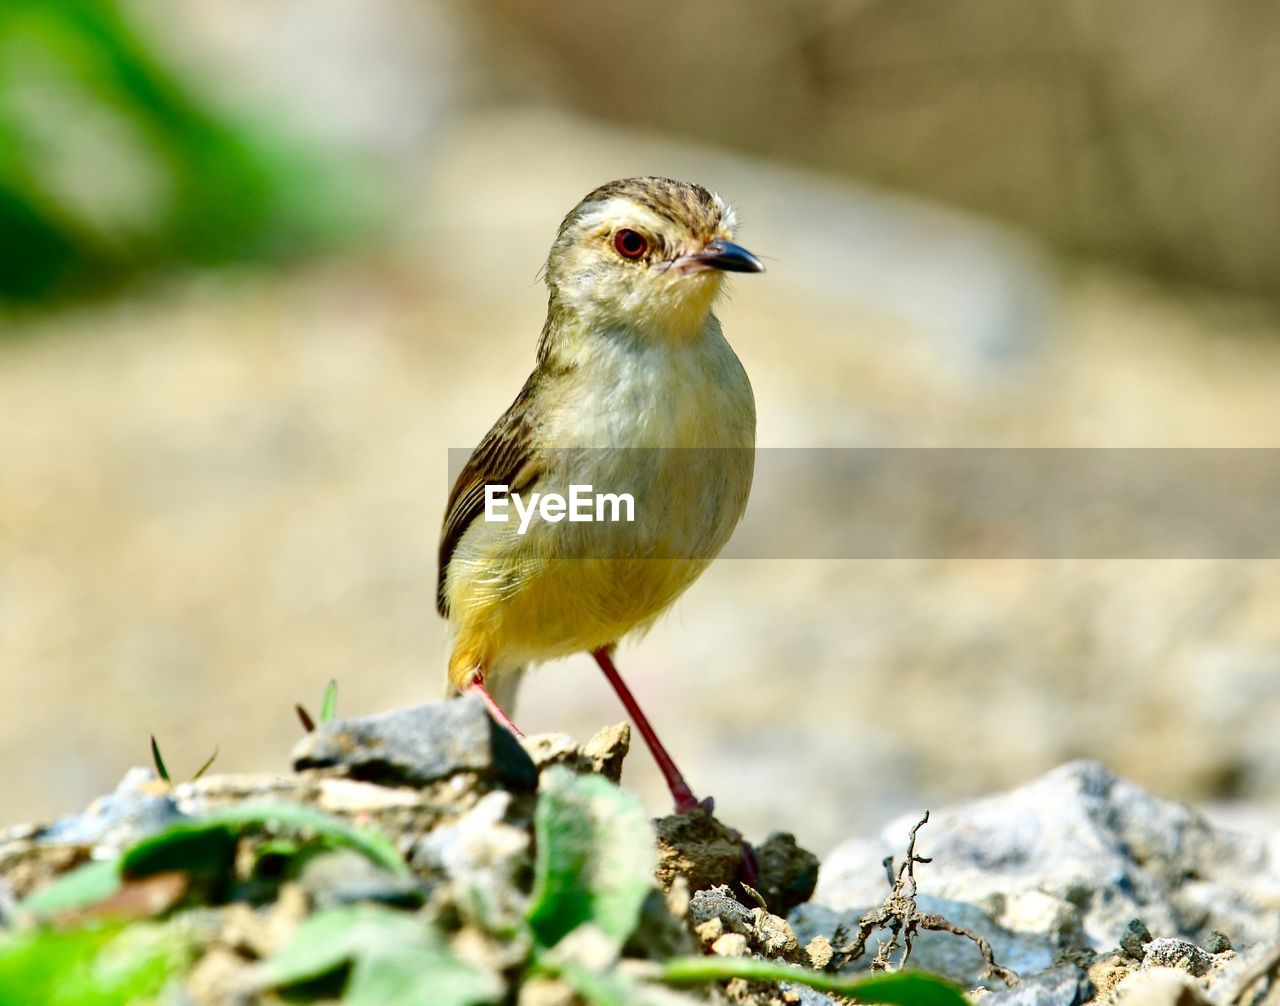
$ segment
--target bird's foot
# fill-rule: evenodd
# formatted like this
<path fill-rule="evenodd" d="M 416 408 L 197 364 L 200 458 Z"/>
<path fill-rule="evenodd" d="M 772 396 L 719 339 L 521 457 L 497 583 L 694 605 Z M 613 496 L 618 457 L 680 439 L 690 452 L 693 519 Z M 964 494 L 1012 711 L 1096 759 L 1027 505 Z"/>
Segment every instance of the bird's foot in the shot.
<path fill-rule="evenodd" d="M 701 800 L 697 799 L 689 789 L 681 780 L 681 785 L 671 787 L 675 806 L 675 813 L 680 815 L 698 812 L 702 812 L 711 817 L 714 813 L 715 803 L 713 797 L 706 797 Z"/>

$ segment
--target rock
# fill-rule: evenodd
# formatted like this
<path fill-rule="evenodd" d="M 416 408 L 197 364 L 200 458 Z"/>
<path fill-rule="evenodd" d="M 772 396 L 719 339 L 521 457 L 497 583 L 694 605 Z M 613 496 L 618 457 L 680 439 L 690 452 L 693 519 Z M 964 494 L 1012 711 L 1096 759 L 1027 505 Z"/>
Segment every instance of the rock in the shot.
<path fill-rule="evenodd" d="M 1090 998 L 1090 983 L 1081 970 L 1073 966 L 1061 966 L 1026 977 L 1010 989 L 998 985 L 980 1000 L 983 1006 L 1078 1006 Z"/>
<path fill-rule="evenodd" d="M 290 940 L 308 911 L 308 898 L 297 884 L 283 884 L 280 889 L 277 901 L 267 906 L 256 909 L 241 901 L 228 906 L 222 916 L 222 929 L 219 939 L 221 944 L 256 958 L 265 958 L 277 952 Z"/>
<path fill-rule="evenodd" d="M 917 851 L 932 861 L 917 865 L 917 906 L 990 940 L 997 963 L 1018 973 L 1023 980 L 1010 990 L 991 986 L 981 1000 L 987 1004 L 1082 1003 L 1097 989 L 1097 1002 L 1197 1003 L 1231 985 L 1280 930 L 1280 865 L 1267 841 L 1216 828 L 1189 807 L 1153 797 L 1093 763 L 1077 761 L 1017 789 L 936 813 L 919 833 Z M 838 926 L 855 935 L 859 916 L 882 903 L 888 892 L 882 860 L 902 857 L 915 815 L 898 820 L 873 840 L 849 842 L 837 848 L 824 862 L 814 899 L 791 912 L 790 921 L 801 941 L 833 936 Z M 982 979 L 983 960 L 970 942 L 945 933 L 924 932 L 916 942 L 911 963 L 971 986 Z M 1228 930 L 1256 953 L 1237 955 L 1220 931 Z M 1137 979 L 1137 972 L 1155 973 L 1179 970 L 1181 978 Z"/>
<path fill-rule="evenodd" d="M 550 977 L 532 976 L 522 983 L 517 996 L 516 1006 L 573 1006 L 578 1001 L 572 987 L 559 979 Z"/>
<path fill-rule="evenodd" d="M 677 913 L 672 910 L 669 898 L 653 888 L 647 894 L 642 904 L 639 920 L 625 947 L 625 953 L 631 957 L 653 960 L 663 960 L 673 956 L 696 953 L 699 948 L 695 938 L 685 920 L 686 912 Z"/>
<path fill-rule="evenodd" d="M 785 920 L 762 909 L 757 908 L 754 912 L 754 922 L 751 934 L 751 941 L 756 949 L 764 956 L 771 958 L 784 958 L 790 960 L 794 958 L 798 949 L 798 940 L 793 930 Z"/>
<path fill-rule="evenodd" d="M 757 888 L 772 911 L 784 915 L 811 897 L 817 884 L 819 861 L 814 854 L 796 844 L 794 837 L 787 833 L 773 833 L 755 851 L 759 873 Z"/>
<path fill-rule="evenodd" d="M 528 829 L 507 822 L 513 806 L 513 794 L 499 790 L 487 794 L 473 808 L 451 823 L 437 827 L 414 843 L 408 859 L 415 869 L 439 874 L 450 881 L 460 901 L 483 920 L 520 917 L 524 910 L 532 867 Z"/>
<path fill-rule="evenodd" d="M 1146 946 L 1141 966 L 1143 969 L 1160 968 L 1175 968 L 1185 971 L 1194 977 L 1203 977 L 1213 966 L 1214 960 L 1213 956 L 1194 944 L 1187 941 L 1171 938 L 1162 938 L 1150 941 Z"/>
<path fill-rule="evenodd" d="M 724 932 L 723 920 L 718 917 L 714 917 L 696 926 L 695 931 L 700 943 L 707 947 L 715 943 Z"/>
<path fill-rule="evenodd" d="M 620 783 L 623 763 L 629 751 L 631 736 L 630 724 L 623 722 L 603 729 L 591 738 L 582 748 L 583 755 L 590 761 L 593 771 L 606 777 L 615 783 Z"/>
<path fill-rule="evenodd" d="M 917 894 L 917 905 L 921 912 L 939 914 L 951 922 L 987 939 L 991 944 L 997 963 L 1023 976 L 1038 973 L 1052 966 L 1057 949 L 1045 936 L 1012 932 L 994 923 L 990 917 L 975 905 Z M 943 975 L 969 988 L 983 983 L 986 969 L 981 953 L 971 940 L 945 932 L 921 931 L 915 941 L 911 959 L 911 966 Z M 817 903 L 809 903 L 798 907 L 790 916 L 790 922 L 800 942 L 806 944 L 819 935 L 832 939 L 838 929 L 843 929 L 850 939 L 858 930 L 858 920 L 865 910 L 838 912 Z M 869 942 L 870 952 L 852 965 L 865 967 L 876 950 L 875 934 Z"/>
<path fill-rule="evenodd" d="M 658 843 L 657 879 L 664 889 L 669 888 L 677 876 L 684 876 L 693 892 L 732 882 L 737 876 L 743 857 L 741 836 L 702 810 L 689 813 L 672 815 L 654 820 Z"/>
<path fill-rule="evenodd" d="M 714 888 L 697 891 L 692 897 L 689 908 L 689 917 L 695 928 L 713 921 L 718 922 L 724 931 L 746 934 L 751 933 L 755 922 L 752 912 L 734 898 L 727 886 L 722 885 Z"/>
<path fill-rule="evenodd" d="M 824 971 L 833 958 L 834 951 L 830 941 L 824 936 L 817 936 L 808 942 L 804 948 L 807 966 L 818 971 Z"/>
<path fill-rule="evenodd" d="M 140 838 L 179 820 L 182 814 L 172 798 L 169 784 L 159 779 L 151 769 L 135 767 L 128 770 L 113 792 L 94 801 L 82 812 L 62 818 L 36 833 L 33 838 L 41 844 L 93 846 L 102 855 L 118 852 Z"/>
<path fill-rule="evenodd" d="M 1214 955 L 1222 954 L 1233 949 L 1230 939 L 1222 932 L 1215 930 L 1208 935 L 1203 944 L 1203 949 L 1207 952 Z"/>
<path fill-rule="evenodd" d="M 569 735 L 562 733 L 550 733 L 526 736 L 520 742 L 540 772 L 554 765 L 563 766 L 578 774 L 600 774 L 616 783 L 620 781 L 623 762 L 629 751 L 630 737 L 630 726 L 623 722 L 602 729 L 584 745 L 579 746 Z"/>
<path fill-rule="evenodd" d="M 795 1006 L 837 1006 L 836 1001 L 830 997 L 805 986 L 782 984 L 787 993 L 793 995 Z"/>
<path fill-rule="evenodd" d="M 575 771 L 584 771 L 580 748 L 570 735 L 561 732 L 527 735 L 519 741 L 539 772 L 554 765 L 563 765 Z"/>
<path fill-rule="evenodd" d="M 1081 944 L 1099 953 L 1118 946 L 1131 920 L 1140 917 L 1153 932 L 1203 938 L 1212 928 L 1231 932 L 1244 943 L 1269 941 L 1280 926 L 1280 868 L 1263 840 L 1215 828 L 1190 807 L 1152 796 L 1093 762 L 1067 764 L 1020 788 L 936 813 L 919 834 L 920 851 L 934 860 L 919 870 L 921 890 L 940 899 L 972 906 L 1009 931 L 1065 949 Z M 862 910 L 880 903 L 886 892 L 882 860 L 902 854 L 907 833 L 918 818 L 914 814 L 890 824 L 876 839 L 850 841 L 836 848 L 823 863 L 814 901 L 831 909 Z"/>
<path fill-rule="evenodd" d="M 214 946 L 198 960 L 185 980 L 184 992 L 189 1002 L 201 1006 L 242 1002 L 248 1000 L 243 990 L 248 962 L 246 958 L 224 946 Z"/>
<path fill-rule="evenodd" d="M 1114 988 L 1114 1002 L 1119 1006 L 1209 1006 L 1210 1000 L 1203 994 L 1198 986 L 1185 972 L 1166 967 L 1134 972 Z"/>
<path fill-rule="evenodd" d="M 1109 1002 L 1111 992 L 1126 978 L 1138 969 L 1139 963 L 1123 951 L 1099 956 L 1087 966 L 1087 976 L 1096 991 L 1097 997 L 1100 1001 Z"/>
<path fill-rule="evenodd" d="M 292 759 L 295 770 L 342 768 L 350 777 L 390 785 L 422 786 L 463 772 L 472 772 L 517 791 L 531 791 L 537 784 L 537 769 L 518 741 L 491 718 L 479 696 L 469 696 L 366 717 L 339 719 L 320 725 L 294 748 Z"/>
<path fill-rule="evenodd" d="M 1145 956 L 1144 946 L 1152 941 L 1153 937 L 1146 925 L 1139 919 L 1134 919 L 1129 922 L 1120 941 L 1120 946 L 1126 955 L 1135 960 L 1141 961 Z"/>
<path fill-rule="evenodd" d="M 714 942 L 711 947 L 712 954 L 725 957 L 740 957 L 746 955 L 748 942 L 746 936 L 740 933 L 725 933 Z"/>

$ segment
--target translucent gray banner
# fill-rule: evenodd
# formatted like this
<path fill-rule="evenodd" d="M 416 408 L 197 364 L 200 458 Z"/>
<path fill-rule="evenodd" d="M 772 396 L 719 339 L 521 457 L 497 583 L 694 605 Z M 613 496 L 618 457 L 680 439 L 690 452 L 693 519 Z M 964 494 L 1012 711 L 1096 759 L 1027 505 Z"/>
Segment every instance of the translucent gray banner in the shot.
<path fill-rule="evenodd" d="M 726 498 L 734 470 L 754 459 L 754 475 L 747 512 L 721 555 L 734 558 L 873 559 L 1014 558 L 1065 559 L 1280 559 L 1280 449 L 910 448 L 775 449 L 750 452 L 703 449 L 561 449 L 543 452 L 523 471 L 525 512 L 533 492 L 570 495 L 570 484 L 592 487 L 577 493 L 576 518 L 571 524 L 569 501 L 558 520 L 556 506 L 531 512 L 524 531 L 550 548 L 555 535 L 571 535 L 576 557 L 704 558 L 719 545 L 698 543 L 697 530 Z M 608 500 L 602 511 L 594 502 L 596 493 L 634 496 L 634 519 L 627 522 Z M 471 451 L 450 450 L 450 474 L 456 479 Z M 691 484 L 701 488 L 694 500 L 677 487 Z M 509 500 L 507 513 L 517 531 L 520 517 Z"/>

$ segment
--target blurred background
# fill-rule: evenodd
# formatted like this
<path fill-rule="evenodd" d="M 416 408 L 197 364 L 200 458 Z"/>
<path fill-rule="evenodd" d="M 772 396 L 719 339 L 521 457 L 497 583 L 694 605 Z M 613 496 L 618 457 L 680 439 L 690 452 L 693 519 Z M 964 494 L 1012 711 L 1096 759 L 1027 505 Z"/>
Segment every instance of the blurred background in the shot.
<path fill-rule="evenodd" d="M 700 180 L 740 206 L 742 242 L 769 259 L 767 276 L 736 283 L 720 317 L 754 381 L 765 447 L 1277 447 L 1280 403 L 1280 6 L 1260 0 L 1169 7 L 1157 0 L 1007 0 L 945 4 L 912 0 L 656 0 L 643 6 L 521 0 L 220 0 L 9 0 L 0 10 L 0 738 L 4 823 L 56 817 L 109 788 L 157 735 L 173 774 L 190 773 L 217 747 L 221 771 L 280 771 L 299 732 L 293 702 L 317 706 L 328 678 L 338 679 L 340 712 L 367 713 L 438 696 L 447 644 L 434 608 L 435 545 L 447 491 L 448 448 L 474 444 L 516 393 L 530 366 L 546 296 L 536 276 L 560 217 L 587 191 L 609 178 L 650 172 Z M 1280 810 L 1280 562 L 993 559 L 959 556 L 929 560 L 721 560 L 620 665 L 697 787 L 751 836 L 787 829 L 819 851 L 888 817 L 1022 781 L 1071 757 L 1093 756 L 1163 794 L 1257 815 Z M 588 736 L 623 713 L 587 657 L 549 665 L 528 680 L 517 719 L 525 729 Z M 646 753 L 634 753 L 626 776 L 658 813 L 665 793 Z"/>

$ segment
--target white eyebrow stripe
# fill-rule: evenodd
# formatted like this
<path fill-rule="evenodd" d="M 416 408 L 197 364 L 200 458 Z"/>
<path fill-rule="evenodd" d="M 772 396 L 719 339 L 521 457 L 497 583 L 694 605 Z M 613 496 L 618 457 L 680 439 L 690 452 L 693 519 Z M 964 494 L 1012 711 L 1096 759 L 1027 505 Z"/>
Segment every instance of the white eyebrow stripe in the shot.
<path fill-rule="evenodd" d="M 613 197 L 595 206 L 581 217 L 581 227 L 586 230 L 591 230 L 603 224 L 618 226 L 629 226 L 657 233 L 670 224 L 664 218 L 646 207 L 622 197 Z"/>

